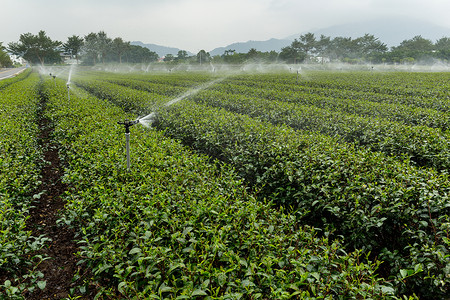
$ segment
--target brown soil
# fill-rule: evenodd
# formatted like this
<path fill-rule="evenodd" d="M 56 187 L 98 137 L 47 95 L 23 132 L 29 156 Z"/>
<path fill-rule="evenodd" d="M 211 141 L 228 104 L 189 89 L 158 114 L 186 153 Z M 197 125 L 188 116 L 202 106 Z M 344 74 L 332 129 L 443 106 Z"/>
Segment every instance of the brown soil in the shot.
<path fill-rule="evenodd" d="M 42 170 L 42 183 L 39 188 L 38 193 L 42 193 L 40 198 L 34 204 L 35 207 L 30 210 L 30 217 L 27 221 L 27 229 L 31 230 L 33 236 L 37 236 L 44 235 L 51 239 L 38 253 L 49 258 L 41 263 L 36 270 L 43 272 L 46 286 L 42 291 L 38 288 L 31 294 L 24 295 L 26 299 L 63 299 L 69 297 L 69 293 L 71 289 L 75 288 L 75 292 L 72 296 L 78 296 L 78 299 L 93 299 L 95 294 L 95 287 L 88 287 L 89 291 L 87 295 L 80 294 L 79 289 L 74 287 L 82 285 L 84 280 L 90 275 L 83 270 L 83 266 L 77 265 L 79 259 L 75 254 L 79 249 L 74 237 L 74 231 L 63 224 L 56 224 L 61 212 L 64 208 L 64 201 L 62 197 L 66 188 L 65 184 L 62 181 L 63 170 L 58 153 L 58 146 L 51 139 L 51 134 L 53 129 L 48 119 L 42 118 L 39 123 L 40 129 L 40 146 L 45 149 L 44 158 L 46 163 Z M 74 274 L 82 275 L 80 279 L 74 281 Z"/>

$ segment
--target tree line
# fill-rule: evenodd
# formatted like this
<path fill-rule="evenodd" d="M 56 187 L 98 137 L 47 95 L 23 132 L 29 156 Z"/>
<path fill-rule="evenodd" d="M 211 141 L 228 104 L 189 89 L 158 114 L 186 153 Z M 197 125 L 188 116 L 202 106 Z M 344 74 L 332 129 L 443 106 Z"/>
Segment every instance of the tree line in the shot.
<path fill-rule="evenodd" d="M 443 37 L 434 43 L 430 40 L 418 35 L 410 39 L 402 41 L 400 44 L 389 49 L 387 45 L 371 34 L 365 34 L 364 36 L 353 39 L 349 37 L 338 37 L 332 38 L 328 36 L 322 35 L 318 38 L 312 33 L 307 33 L 294 40 L 290 46 L 283 48 L 280 53 L 281 58 L 292 63 L 314 60 L 322 63 L 324 59 L 354 63 L 362 62 L 381 63 L 396 63 L 415 62 L 419 61 L 426 62 L 430 62 L 436 59 L 450 61 L 450 37 Z"/>
<path fill-rule="evenodd" d="M 246 53 L 237 53 L 232 49 L 225 50 L 223 54 L 212 57 L 209 53 L 204 50 L 199 51 L 196 55 L 191 56 L 184 50 L 180 50 L 177 55 L 168 54 L 164 57 L 164 61 L 171 64 L 182 63 L 225 63 L 236 64 L 250 62 L 263 62 L 310 63 L 324 63 L 334 61 L 353 63 L 398 63 L 431 62 L 437 59 L 449 62 L 450 58 L 450 37 L 443 37 L 434 43 L 430 40 L 419 35 L 407 40 L 402 41 L 399 45 L 390 48 L 373 35 L 369 34 L 357 38 L 343 37 L 331 37 L 323 35 L 317 37 L 312 33 L 306 33 L 293 41 L 289 46 L 282 48 L 280 52 L 273 51 L 263 52 L 251 49 Z M 96 33 L 92 32 L 83 37 L 75 35 L 69 37 L 65 43 L 53 40 L 42 30 L 36 35 L 26 33 L 21 35 L 18 42 L 9 43 L 7 48 L 0 43 L 0 66 L 12 65 L 6 51 L 19 56 L 33 64 L 57 64 L 62 62 L 64 55 L 70 57 L 87 65 L 93 65 L 99 63 L 123 62 L 130 63 L 148 63 L 157 61 L 159 58 L 158 54 L 144 47 L 133 45 L 119 37 L 112 39 L 103 31 Z"/>
<path fill-rule="evenodd" d="M 116 62 L 120 63 L 124 62 L 131 63 L 149 63 L 159 59 L 158 54 L 144 47 L 133 45 L 119 37 L 112 39 L 103 31 L 96 33 L 93 32 L 83 37 L 76 35 L 70 36 L 65 43 L 51 39 L 42 29 L 37 35 L 30 33 L 21 34 L 18 42 L 13 42 L 8 44 L 7 51 L 15 55 L 22 57 L 29 62 L 33 64 L 58 64 L 63 62 L 63 56 L 69 57 L 88 65 L 93 65 L 97 63 Z"/>

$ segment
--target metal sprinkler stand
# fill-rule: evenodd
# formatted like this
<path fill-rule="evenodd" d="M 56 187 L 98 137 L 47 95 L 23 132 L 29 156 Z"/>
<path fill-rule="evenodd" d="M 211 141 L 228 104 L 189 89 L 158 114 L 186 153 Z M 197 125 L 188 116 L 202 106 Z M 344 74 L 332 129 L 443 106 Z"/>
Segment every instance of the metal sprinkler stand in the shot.
<path fill-rule="evenodd" d="M 70 102 L 70 87 L 68 82 L 66 85 L 67 87 L 68 95 L 68 99 Z"/>
<path fill-rule="evenodd" d="M 130 139 L 130 132 L 129 127 L 130 127 L 140 122 L 138 121 L 140 120 L 131 121 L 127 119 L 126 118 L 124 122 L 117 122 L 118 124 L 123 125 L 124 125 L 125 129 L 126 145 L 127 164 L 127 170 L 130 171 L 130 144 L 129 146 Z"/>

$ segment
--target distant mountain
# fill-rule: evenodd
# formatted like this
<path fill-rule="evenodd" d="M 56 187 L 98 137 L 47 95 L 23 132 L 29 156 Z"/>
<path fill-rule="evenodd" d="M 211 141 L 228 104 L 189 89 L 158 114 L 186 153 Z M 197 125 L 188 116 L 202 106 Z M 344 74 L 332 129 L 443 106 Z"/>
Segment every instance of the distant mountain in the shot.
<path fill-rule="evenodd" d="M 450 37 L 450 28 L 440 26 L 424 21 L 407 17 L 387 17 L 367 21 L 343 24 L 320 29 L 311 30 L 290 36 L 284 39 L 278 39 L 274 38 L 264 41 L 256 41 L 252 40 L 245 42 L 236 42 L 223 47 L 216 48 L 208 52 L 212 56 L 224 54 L 225 50 L 234 50 L 238 53 L 246 53 L 253 48 L 262 52 L 268 52 L 273 51 L 280 52 L 283 47 L 290 46 L 293 40 L 308 32 L 313 32 L 318 39 L 322 34 L 326 36 L 334 37 L 338 36 L 355 38 L 363 36 L 367 33 L 371 34 L 390 47 L 399 45 L 402 41 L 407 40 L 419 35 L 434 42 L 443 37 Z M 154 44 L 145 44 L 139 41 L 131 42 L 132 45 L 138 45 L 149 49 L 155 52 L 161 57 L 170 54 L 176 56 L 181 49 L 172 47 L 167 47 Z M 189 56 L 196 55 L 187 50 Z"/>
<path fill-rule="evenodd" d="M 228 45 L 228 46 L 216 48 L 209 52 L 211 56 L 220 55 L 224 54 L 225 50 L 234 50 L 238 53 L 246 53 L 253 48 L 259 51 L 264 52 L 268 52 L 273 51 L 280 52 L 283 47 L 289 46 L 292 42 L 292 40 L 286 39 L 277 39 L 273 38 L 266 41 L 255 41 L 239 42 Z"/>
<path fill-rule="evenodd" d="M 146 44 L 140 41 L 134 41 L 129 44 L 148 48 L 151 51 L 156 52 L 159 56 L 160 57 L 166 56 L 167 54 L 171 54 L 175 56 L 177 56 L 179 51 L 184 49 L 178 49 L 180 48 L 162 46 L 154 44 Z M 192 56 L 194 54 L 187 51 L 188 55 Z"/>
<path fill-rule="evenodd" d="M 406 17 L 385 17 L 387 18 L 382 18 L 360 22 L 344 24 L 320 29 L 308 31 L 314 33 L 318 39 L 322 35 L 333 37 L 339 36 L 356 38 L 365 35 L 366 33 L 371 34 L 378 38 L 381 42 L 385 43 L 390 47 L 399 45 L 402 41 L 410 39 L 420 34 L 423 38 L 429 39 L 434 42 L 443 37 L 450 37 L 450 28 L 440 26 L 424 21 Z M 306 32 L 304 32 L 299 34 L 290 36 L 287 39 L 293 40 Z"/>

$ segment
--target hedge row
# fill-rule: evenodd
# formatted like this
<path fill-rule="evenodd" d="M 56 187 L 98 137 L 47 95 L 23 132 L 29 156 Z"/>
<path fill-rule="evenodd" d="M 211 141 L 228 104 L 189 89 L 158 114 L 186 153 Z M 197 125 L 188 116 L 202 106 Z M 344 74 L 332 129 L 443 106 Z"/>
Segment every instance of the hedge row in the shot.
<path fill-rule="evenodd" d="M 416 107 L 418 102 L 413 99 L 411 105 L 404 104 L 396 97 L 391 103 L 371 101 L 371 94 L 367 92 L 355 94 L 344 90 L 338 90 L 338 92 L 324 88 L 317 88 L 313 91 L 307 88 L 293 84 L 265 84 L 265 82 L 241 81 L 235 79 L 219 85 L 215 85 L 214 89 L 223 92 L 281 101 L 303 105 L 313 106 L 339 112 L 355 114 L 366 118 L 376 117 L 413 126 L 421 125 L 439 129 L 446 131 L 450 128 L 450 112 L 434 108 L 438 106 L 442 107 L 443 99 L 421 99 L 422 102 L 432 102 L 435 104 L 430 104 L 431 108 Z M 450 106 L 450 99 L 446 101 Z"/>
<path fill-rule="evenodd" d="M 420 294 L 429 296 L 444 295 L 448 293 L 450 264 L 449 251 L 449 195 L 450 187 L 448 175 L 415 168 L 408 163 L 384 155 L 357 148 L 348 144 L 340 144 L 334 139 L 315 134 L 301 133 L 284 126 L 276 126 L 241 115 L 196 104 L 188 100 L 160 109 L 155 126 L 167 134 L 204 153 L 233 165 L 241 176 L 247 180 L 247 184 L 261 186 L 260 197 L 266 197 L 284 207 L 289 207 L 302 212 L 298 221 L 324 228 L 334 228 L 345 237 L 349 247 L 361 249 L 385 261 L 383 275 L 399 284 L 406 282 L 407 288 L 402 292 L 412 289 Z M 405 281 L 398 280 L 398 275 L 419 270 L 423 270 Z"/>
<path fill-rule="evenodd" d="M 11 78 L 0 80 L 0 90 L 1 90 L 10 85 L 14 83 L 25 79 L 31 74 L 32 70 L 33 69 L 27 69 L 25 70 L 19 74 Z"/>
<path fill-rule="evenodd" d="M 39 100 L 37 92 L 39 79 L 37 75 L 33 74 L 26 79 L 11 84 L 3 89 L 0 94 L 0 155 L 0 295 L 13 298 L 18 297 L 25 292 L 34 290 L 40 282 L 43 273 L 33 271 L 33 268 L 44 258 L 34 254 L 43 246 L 46 238 L 32 236 L 30 231 L 26 229 L 26 222 L 30 208 L 34 199 L 39 198 L 40 194 L 35 194 L 40 183 L 41 177 L 40 172 L 41 166 L 42 152 L 37 139 L 39 129 L 37 125 L 37 112 L 39 108 Z"/>
<path fill-rule="evenodd" d="M 409 126 L 395 122 L 391 122 L 381 118 L 366 118 L 358 116 L 305 105 L 295 104 L 236 94 L 230 94 L 214 91 L 203 91 L 192 97 L 194 101 L 217 107 L 222 107 L 233 112 L 244 114 L 277 124 L 285 124 L 297 129 L 319 132 L 326 135 L 339 137 L 346 142 L 354 142 L 362 146 L 366 146 L 375 151 L 380 151 L 387 154 L 404 158 L 406 156 L 419 166 L 430 167 L 440 170 L 445 171 L 450 169 L 450 135 L 439 130 L 423 126 Z"/>
<path fill-rule="evenodd" d="M 276 126 L 241 115 L 184 100 L 168 107 L 162 106 L 157 113 L 156 127 L 172 137 L 182 140 L 186 144 L 213 157 L 233 165 L 241 177 L 245 179 L 247 185 L 260 187 L 259 199 L 269 198 L 282 207 L 288 207 L 297 212 L 299 221 L 323 228 L 332 228 L 346 237 L 346 244 L 350 249 L 358 248 L 385 261 L 380 273 L 398 286 L 397 295 L 414 291 L 425 297 L 438 297 L 449 293 L 449 278 L 450 262 L 448 253 L 449 207 L 448 201 L 450 188 L 448 174 L 415 168 L 407 160 L 403 162 L 383 154 L 360 149 L 350 144 L 340 143 L 336 139 L 300 131 L 295 131 L 284 125 Z M 128 103 L 138 109 L 143 109 L 137 101 Z M 128 97 L 126 93 L 121 95 L 124 100 Z"/>

